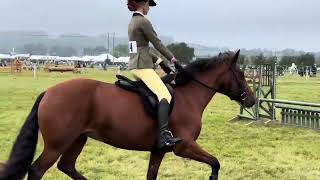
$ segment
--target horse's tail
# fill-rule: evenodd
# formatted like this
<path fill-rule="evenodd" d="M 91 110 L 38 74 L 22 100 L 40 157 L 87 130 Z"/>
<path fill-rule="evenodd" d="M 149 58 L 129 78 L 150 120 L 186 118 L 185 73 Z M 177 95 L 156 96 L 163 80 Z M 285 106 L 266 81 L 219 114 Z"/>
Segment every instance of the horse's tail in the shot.
<path fill-rule="evenodd" d="M 22 127 L 18 136 L 11 151 L 11 153 L 7 162 L 4 166 L 2 171 L 0 169 L 0 180 L 22 180 L 27 173 L 30 167 L 33 160 L 36 148 L 38 137 L 38 131 L 39 127 L 38 122 L 38 108 L 41 101 L 45 93 L 45 91 L 38 96 L 32 109 L 26 121 Z"/>

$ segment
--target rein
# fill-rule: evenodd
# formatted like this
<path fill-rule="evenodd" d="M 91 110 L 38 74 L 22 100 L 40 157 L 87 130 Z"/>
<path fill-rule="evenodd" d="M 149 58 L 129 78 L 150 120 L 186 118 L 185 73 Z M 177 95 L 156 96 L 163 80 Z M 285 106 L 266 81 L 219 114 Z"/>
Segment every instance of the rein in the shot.
<path fill-rule="evenodd" d="M 212 91 L 217 91 L 218 93 L 218 89 L 217 89 L 213 87 L 211 87 L 200 81 L 194 78 L 192 75 L 188 74 L 189 78 L 191 78 L 191 80 L 205 87 L 206 88 L 207 88 Z"/>
<path fill-rule="evenodd" d="M 183 68 L 179 70 L 181 72 L 178 72 L 187 75 L 191 80 L 208 89 L 212 91 L 215 91 L 228 96 L 231 100 L 235 100 L 239 99 L 243 100 L 243 101 L 247 99 L 247 94 L 244 89 L 245 89 L 241 84 L 238 79 L 233 68 L 230 65 L 229 70 L 231 70 L 233 76 L 232 76 L 236 81 L 240 90 L 240 96 L 235 94 L 231 92 L 222 92 L 218 89 L 214 87 L 211 87 L 193 77 L 193 75 L 191 73 L 187 72 L 187 70 Z"/>

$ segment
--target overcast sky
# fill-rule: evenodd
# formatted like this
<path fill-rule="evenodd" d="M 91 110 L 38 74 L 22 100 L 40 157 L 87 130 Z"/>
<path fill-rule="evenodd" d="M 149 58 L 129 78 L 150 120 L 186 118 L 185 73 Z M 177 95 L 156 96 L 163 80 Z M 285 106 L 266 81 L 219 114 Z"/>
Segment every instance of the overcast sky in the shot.
<path fill-rule="evenodd" d="M 160 0 L 156 0 L 159 5 L 151 10 L 149 17 L 159 34 L 173 37 L 177 41 L 182 41 L 195 43 L 212 46 L 226 46 L 232 48 L 275 48 L 279 49 L 288 48 L 292 48 L 305 50 L 320 51 L 320 0 Z M 126 0 L 0 0 L 0 31 L 17 30 L 40 30 L 45 31 L 49 34 L 72 33 L 80 33 L 90 35 L 94 35 L 109 32 L 116 32 L 118 36 L 127 36 L 127 26 L 131 17 L 131 13 L 127 9 L 126 4 Z"/>

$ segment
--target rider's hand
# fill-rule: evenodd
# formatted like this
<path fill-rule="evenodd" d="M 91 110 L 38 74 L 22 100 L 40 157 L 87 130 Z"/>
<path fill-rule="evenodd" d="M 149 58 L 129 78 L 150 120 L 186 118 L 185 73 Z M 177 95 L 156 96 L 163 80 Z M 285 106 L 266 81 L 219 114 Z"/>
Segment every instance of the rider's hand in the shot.
<path fill-rule="evenodd" d="M 174 56 L 171 60 L 171 63 L 174 64 L 178 61 L 177 60 Z"/>
<path fill-rule="evenodd" d="M 182 66 L 177 60 L 174 65 L 175 65 L 175 67 L 178 72 L 182 72 L 184 68 Z"/>

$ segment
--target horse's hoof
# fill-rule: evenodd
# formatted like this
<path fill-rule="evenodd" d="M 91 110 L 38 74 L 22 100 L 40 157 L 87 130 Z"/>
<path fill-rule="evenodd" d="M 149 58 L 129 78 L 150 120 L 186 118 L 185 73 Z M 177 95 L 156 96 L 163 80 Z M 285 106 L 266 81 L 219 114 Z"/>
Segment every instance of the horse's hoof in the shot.
<path fill-rule="evenodd" d="M 218 176 L 217 175 L 213 175 L 209 177 L 209 180 L 218 180 Z"/>

